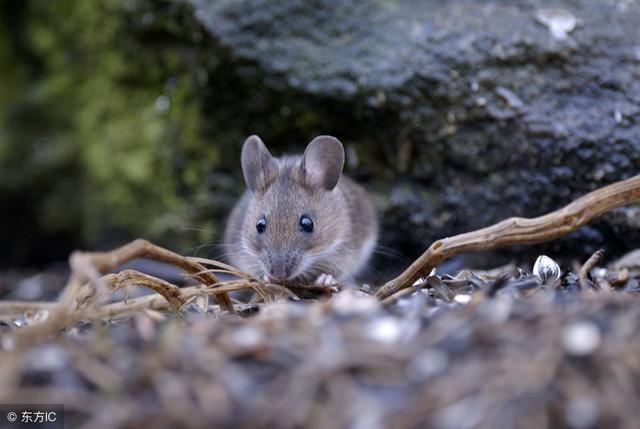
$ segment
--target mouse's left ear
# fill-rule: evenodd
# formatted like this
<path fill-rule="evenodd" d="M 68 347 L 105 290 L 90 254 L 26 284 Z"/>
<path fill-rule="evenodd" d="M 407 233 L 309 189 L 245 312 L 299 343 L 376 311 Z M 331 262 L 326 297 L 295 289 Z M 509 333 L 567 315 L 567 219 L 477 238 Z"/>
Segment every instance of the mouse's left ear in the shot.
<path fill-rule="evenodd" d="M 321 187 L 327 190 L 332 190 L 337 184 L 342 172 L 345 156 L 343 147 L 340 141 L 334 137 L 330 136 L 318 136 L 309 143 L 304 153 L 301 166 L 302 173 L 306 180 L 313 186 Z"/>
<path fill-rule="evenodd" d="M 241 159 L 242 169 L 246 184 L 251 191 L 264 190 L 274 179 L 277 175 L 278 171 L 278 167 L 276 159 L 272 156 L 260 138 L 256 135 L 251 135 L 245 142 L 242 149 Z"/>

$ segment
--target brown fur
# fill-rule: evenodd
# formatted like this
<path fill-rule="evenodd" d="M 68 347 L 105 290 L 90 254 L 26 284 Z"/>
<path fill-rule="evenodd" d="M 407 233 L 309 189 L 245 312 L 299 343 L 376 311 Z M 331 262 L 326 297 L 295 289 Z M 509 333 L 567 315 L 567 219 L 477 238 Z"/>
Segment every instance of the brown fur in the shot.
<path fill-rule="evenodd" d="M 263 171 L 251 171 L 255 164 L 246 165 L 243 152 L 243 167 L 249 180 L 264 179 L 253 183 L 255 189 L 246 191 L 232 211 L 226 228 L 225 241 L 229 251 L 229 259 L 232 264 L 258 278 L 268 275 L 273 264 L 286 264 L 288 274 L 287 281 L 312 281 L 321 274 L 331 274 L 338 280 L 349 280 L 362 269 L 374 248 L 378 230 L 375 209 L 365 190 L 346 176 L 339 176 L 342 166 L 336 171 L 335 161 L 322 159 L 314 164 L 313 168 L 322 170 L 327 163 L 338 182 L 333 189 L 328 190 L 323 187 L 331 178 L 311 184 L 305 169 L 313 160 L 305 153 L 305 167 L 302 156 L 271 158 L 275 163 L 265 160 L 266 147 L 248 155 L 248 159 L 260 158 L 259 166 L 268 165 L 270 173 L 265 175 Z M 299 227 L 299 220 L 302 215 L 308 215 L 314 222 L 313 233 L 302 232 Z M 266 232 L 259 234 L 256 229 L 256 223 L 263 215 L 267 218 Z"/>

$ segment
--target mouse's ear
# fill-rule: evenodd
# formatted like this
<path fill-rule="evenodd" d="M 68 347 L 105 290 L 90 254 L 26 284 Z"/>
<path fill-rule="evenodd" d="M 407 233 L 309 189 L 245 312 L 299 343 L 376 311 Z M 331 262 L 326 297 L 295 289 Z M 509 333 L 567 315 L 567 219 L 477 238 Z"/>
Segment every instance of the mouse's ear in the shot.
<path fill-rule="evenodd" d="M 241 160 L 242 168 L 245 181 L 249 189 L 253 191 L 266 188 L 277 175 L 277 161 L 270 153 L 260 138 L 256 135 L 252 135 L 246 139 L 242 149 Z"/>
<path fill-rule="evenodd" d="M 320 187 L 331 191 L 337 184 L 342 172 L 345 157 L 343 147 L 340 141 L 334 137 L 330 136 L 318 136 L 309 143 L 304 153 L 301 167 L 302 173 L 310 185 Z"/>

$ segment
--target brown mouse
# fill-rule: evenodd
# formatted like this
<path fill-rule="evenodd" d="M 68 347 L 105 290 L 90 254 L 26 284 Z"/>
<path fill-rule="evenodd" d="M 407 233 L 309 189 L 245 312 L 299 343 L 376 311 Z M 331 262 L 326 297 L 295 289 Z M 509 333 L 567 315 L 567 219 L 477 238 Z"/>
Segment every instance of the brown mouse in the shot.
<path fill-rule="evenodd" d="M 245 140 L 242 150 L 241 163 L 247 190 L 233 209 L 227 224 L 225 241 L 230 262 L 241 270 L 259 279 L 266 279 L 273 282 L 312 283 L 327 285 L 350 282 L 366 264 L 376 245 L 378 226 L 374 205 L 364 189 L 342 173 L 345 158 L 343 146 L 338 139 L 330 136 L 319 136 L 311 141 L 302 156 L 273 157 L 259 137 L 254 135 Z"/>

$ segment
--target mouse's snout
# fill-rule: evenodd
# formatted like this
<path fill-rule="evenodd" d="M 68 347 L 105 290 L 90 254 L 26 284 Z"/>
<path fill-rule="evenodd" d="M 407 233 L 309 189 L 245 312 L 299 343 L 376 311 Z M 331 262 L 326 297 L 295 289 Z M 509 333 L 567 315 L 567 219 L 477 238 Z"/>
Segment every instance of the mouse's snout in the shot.
<path fill-rule="evenodd" d="M 268 253 L 266 262 L 267 276 L 274 281 L 283 281 L 292 279 L 297 267 L 299 259 L 295 253 L 289 253 L 280 255 L 278 254 Z"/>
<path fill-rule="evenodd" d="M 269 277 L 275 280 L 286 280 L 290 276 L 291 272 L 290 268 L 282 261 L 278 261 L 277 263 L 272 264 L 269 268 Z"/>

